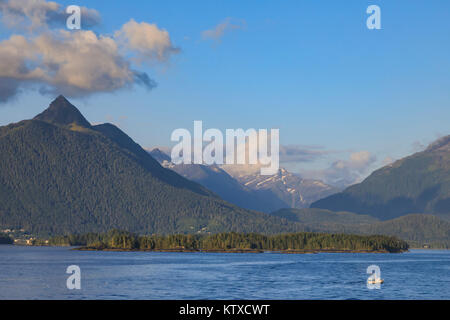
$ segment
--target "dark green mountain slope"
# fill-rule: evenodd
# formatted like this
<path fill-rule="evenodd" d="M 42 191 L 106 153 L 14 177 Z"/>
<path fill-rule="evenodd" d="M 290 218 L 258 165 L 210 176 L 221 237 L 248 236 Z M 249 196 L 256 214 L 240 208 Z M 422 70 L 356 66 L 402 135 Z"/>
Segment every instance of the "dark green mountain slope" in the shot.
<path fill-rule="evenodd" d="M 380 222 L 361 228 L 361 233 L 368 234 L 379 234 L 395 236 L 407 241 L 411 244 L 440 244 L 440 247 L 450 248 L 450 223 L 432 215 L 416 214 L 411 214 L 391 220 Z"/>
<path fill-rule="evenodd" d="M 301 226 L 276 217 L 239 208 L 220 199 L 202 186 L 190 181 L 167 169 L 163 168 L 146 152 L 121 131 L 112 125 L 91 126 L 74 107 L 60 96 L 48 110 L 32 120 L 23 121 L 0 128 L 0 227 L 22 228 L 39 235 L 105 231 L 115 228 L 141 233 L 178 233 L 204 231 L 216 232 L 225 231 L 274 233 L 288 231 L 301 231 Z"/>
<path fill-rule="evenodd" d="M 290 208 L 288 209 L 283 209 L 276 211 L 270 214 L 278 217 L 287 219 L 294 222 L 301 223 L 304 227 L 306 231 L 313 232 L 340 233 L 344 233 L 365 234 L 365 228 L 370 225 L 377 223 L 380 220 L 368 215 L 364 215 L 348 212 L 334 212 L 326 209 L 308 208 L 300 209 Z"/>
<path fill-rule="evenodd" d="M 366 215 L 357 214 L 349 212 L 334 212 L 329 210 L 323 209 L 306 208 L 304 209 L 289 208 L 287 209 L 282 209 L 271 213 L 272 215 L 287 219 L 289 220 L 307 224 L 319 224 L 317 223 L 329 224 L 336 223 L 350 225 L 366 224 L 378 222 L 379 220 L 373 217 Z"/>
<path fill-rule="evenodd" d="M 447 136 L 430 145 L 426 150 L 397 161 L 374 172 L 361 183 L 352 186 L 340 193 L 322 199 L 312 204 L 311 208 L 320 208 L 335 211 L 348 211 L 371 215 L 382 220 L 395 218 L 410 213 L 450 213 L 450 136 Z"/>
<path fill-rule="evenodd" d="M 71 104 L 66 98 L 60 95 L 52 102 L 48 108 L 34 118 L 34 120 L 39 120 L 48 122 L 59 125 L 77 125 L 83 127 L 89 128 L 92 126 L 90 124 L 79 111 L 76 107 Z"/>
<path fill-rule="evenodd" d="M 308 209 L 282 209 L 271 214 L 295 222 L 302 223 L 307 231 L 313 232 L 344 233 L 370 235 L 376 234 L 380 235 L 395 236 L 407 241 L 414 246 L 421 246 L 425 244 L 438 248 L 450 248 L 450 221 L 444 219 L 449 215 L 444 215 L 436 216 L 428 214 L 411 214 L 385 221 L 380 221 L 370 216 L 357 214 L 348 212 L 334 212 L 323 209 L 310 208 Z"/>
<path fill-rule="evenodd" d="M 94 130 L 101 133 L 116 143 L 124 150 L 126 150 L 131 157 L 143 167 L 152 172 L 153 175 L 163 181 L 180 188 L 186 188 L 204 195 L 216 196 L 211 192 L 204 188 L 199 184 L 183 178 L 171 170 L 164 169 L 148 152 L 143 149 L 121 130 L 112 124 L 106 123 L 105 124 L 97 125 L 92 127 Z"/>

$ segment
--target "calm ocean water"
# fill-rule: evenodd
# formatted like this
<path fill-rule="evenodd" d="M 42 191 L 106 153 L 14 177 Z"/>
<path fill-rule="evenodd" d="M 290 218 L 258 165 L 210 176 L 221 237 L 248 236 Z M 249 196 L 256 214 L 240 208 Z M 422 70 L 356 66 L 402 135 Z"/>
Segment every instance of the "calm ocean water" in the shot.
<path fill-rule="evenodd" d="M 117 252 L 100 252 L 72 251 L 67 248 L 40 247 L 0 246 L 0 299 L 450 299 L 450 250 L 413 250 L 407 253 L 399 254 L 278 254 L 273 253 L 255 254 Z M 366 268 L 373 263 L 381 268 L 381 276 L 385 281 L 380 290 L 369 290 L 366 285 Z M 65 281 L 69 276 L 65 272 L 68 265 L 78 265 L 81 269 L 81 290 L 67 290 Z"/>

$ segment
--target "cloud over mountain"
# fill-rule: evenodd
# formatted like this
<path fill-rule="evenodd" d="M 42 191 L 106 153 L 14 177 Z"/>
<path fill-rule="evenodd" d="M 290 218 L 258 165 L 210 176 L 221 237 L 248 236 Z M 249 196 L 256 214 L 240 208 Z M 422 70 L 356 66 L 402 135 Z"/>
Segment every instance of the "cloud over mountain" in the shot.
<path fill-rule="evenodd" d="M 349 160 L 338 160 L 334 162 L 327 168 L 323 170 L 319 170 L 308 172 L 304 172 L 302 175 L 306 177 L 312 176 L 316 178 L 320 179 L 329 184 L 337 186 L 347 186 L 359 182 L 374 164 L 377 159 L 375 155 L 367 151 L 358 151 L 350 154 Z"/>

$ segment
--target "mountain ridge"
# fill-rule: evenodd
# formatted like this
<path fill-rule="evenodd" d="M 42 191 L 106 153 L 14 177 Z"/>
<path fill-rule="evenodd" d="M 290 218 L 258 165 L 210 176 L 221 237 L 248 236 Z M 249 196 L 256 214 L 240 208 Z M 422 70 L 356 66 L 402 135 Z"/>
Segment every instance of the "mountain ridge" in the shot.
<path fill-rule="evenodd" d="M 304 179 L 281 168 L 275 175 L 267 176 L 263 176 L 258 173 L 250 175 L 237 175 L 227 166 L 194 164 L 182 164 L 176 165 L 172 163 L 170 157 L 158 148 L 147 151 L 165 167 L 175 171 L 188 179 L 196 182 L 211 190 L 227 201 L 244 208 L 268 213 L 282 208 L 295 207 L 303 208 L 308 207 L 310 203 L 317 199 L 336 192 L 339 190 L 329 186 L 318 180 L 310 180 Z"/>
<path fill-rule="evenodd" d="M 262 213 L 240 208 L 223 200 L 202 186 L 164 168 L 121 130 L 112 125 L 87 126 L 64 100 L 59 98 L 50 104 L 50 112 L 43 112 L 36 118 L 0 127 L 0 226 L 5 228 L 24 229 L 35 234 L 48 235 L 107 231 L 114 228 L 145 234 L 154 233 L 164 234 L 171 233 L 221 232 L 225 231 L 270 233 L 300 231 L 302 226 Z M 59 101 L 63 111 L 69 107 L 69 116 L 56 109 Z"/>
<path fill-rule="evenodd" d="M 285 208 L 307 208 L 313 202 L 319 199 L 339 191 L 339 189 L 328 185 L 319 180 L 315 180 L 305 179 L 282 168 L 280 168 L 276 174 L 269 176 L 263 176 L 257 173 L 248 175 L 231 175 L 242 184 L 254 191 L 264 194 L 272 193 L 281 201 L 283 202 Z"/>
<path fill-rule="evenodd" d="M 91 128 L 91 125 L 85 118 L 77 108 L 73 105 L 63 96 L 59 95 L 54 101 L 52 101 L 48 108 L 41 113 L 34 117 L 33 120 L 39 120 L 61 125 L 70 125 L 74 124 L 83 127 L 87 128 Z"/>
<path fill-rule="evenodd" d="M 371 215 L 384 220 L 395 218 L 409 213 L 450 213 L 450 136 L 446 136 L 431 144 L 427 149 L 396 161 L 375 171 L 360 183 L 351 186 L 339 193 L 314 202 L 310 207 L 328 209 L 334 211 L 348 211 Z"/>
<path fill-rule="evenodd" d="M 376 234 L 390 236 L 395 236 L 408 242 L 412 246 L 417 247 L 450 248 L 450 220 L 448 216 L 443 216 L 427 214 L 410 214 L 388 220 L 381 221 L 371 216 L 348 212 L 335 212 L 324 209 L 311 208 L 303 209 L 282 209 L 270 214 L 285 218 L 291 221 L 303 224 L 306 231 L 312 232 L 339 233 L 368 235 L 372 235 Z"/>

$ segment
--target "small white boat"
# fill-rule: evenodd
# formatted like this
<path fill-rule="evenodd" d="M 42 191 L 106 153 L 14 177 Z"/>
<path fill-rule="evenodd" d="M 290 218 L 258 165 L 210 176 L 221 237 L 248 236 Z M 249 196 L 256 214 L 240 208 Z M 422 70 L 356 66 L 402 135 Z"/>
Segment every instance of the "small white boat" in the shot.
<path fill-rule="evenodd" d="M 380 278 L 376 279 L 369 279 L 367 280 L 368 284 L 380 284 L 384 283 L 384 280 Z"/>

